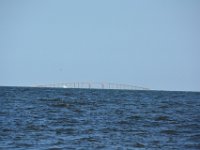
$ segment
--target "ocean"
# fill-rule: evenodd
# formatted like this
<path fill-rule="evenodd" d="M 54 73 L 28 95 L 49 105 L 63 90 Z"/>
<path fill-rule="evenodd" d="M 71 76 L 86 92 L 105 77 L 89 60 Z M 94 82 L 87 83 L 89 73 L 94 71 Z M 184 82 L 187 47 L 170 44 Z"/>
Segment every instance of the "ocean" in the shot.
<path fill-rule="evenodd" d="M 107 149 L 121 150 L 132 149 L 168 149 L 200 149 L 200 92 L 189 92 L 145 91 L 124 90 L 82 89 L 46 88 L 10 87 L 0 87 L 0 149 L 3 150 L 15 149 L 20 150 L 36 149 L 49 150 L 58 150 L 62 149 L 71 150 L 76 149 L 80 150 Z"/>

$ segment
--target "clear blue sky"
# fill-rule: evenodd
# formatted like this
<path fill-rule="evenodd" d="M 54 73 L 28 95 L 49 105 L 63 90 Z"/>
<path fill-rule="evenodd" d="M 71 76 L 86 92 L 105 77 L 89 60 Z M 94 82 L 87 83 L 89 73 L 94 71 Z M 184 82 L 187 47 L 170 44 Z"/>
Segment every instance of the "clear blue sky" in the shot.
<path fill-rule="evenodd" d="M 0 85 L 29 85 L 77 81 L 88 81 L 125 83 L 147 87 L 160 90 L 181 90 L 200 91 L 200 0 L 70 0 L 0 0 Z"/>

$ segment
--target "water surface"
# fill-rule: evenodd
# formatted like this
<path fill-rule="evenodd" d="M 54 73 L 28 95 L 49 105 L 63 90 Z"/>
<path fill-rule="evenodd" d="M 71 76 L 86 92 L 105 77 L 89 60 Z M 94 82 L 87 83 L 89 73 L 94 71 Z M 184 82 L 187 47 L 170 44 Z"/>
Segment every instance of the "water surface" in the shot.
<path fill-rule="evenodd" d="M 90 89 L 70 89 L 36 88 L 0 87 L 0 149 L 61 149 L 151 149 L 200 149 L 200 92 L 174 92 L 152 91 L 99 90 Z"/>

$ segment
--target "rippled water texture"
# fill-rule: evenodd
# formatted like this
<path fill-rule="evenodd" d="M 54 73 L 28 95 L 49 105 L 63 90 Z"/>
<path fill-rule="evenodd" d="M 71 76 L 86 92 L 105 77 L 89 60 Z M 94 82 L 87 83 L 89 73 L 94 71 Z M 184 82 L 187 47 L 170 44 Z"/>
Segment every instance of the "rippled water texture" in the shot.
<path fill-rule="evenodd" d="M 176 149 L 200 149 L 200 93 L 190 92 L 172 92 L 150 91 L 134 91 L 112 90 L 66 89 L 30 88 L 0 87 L 0 149 L 87 149 Z"/>

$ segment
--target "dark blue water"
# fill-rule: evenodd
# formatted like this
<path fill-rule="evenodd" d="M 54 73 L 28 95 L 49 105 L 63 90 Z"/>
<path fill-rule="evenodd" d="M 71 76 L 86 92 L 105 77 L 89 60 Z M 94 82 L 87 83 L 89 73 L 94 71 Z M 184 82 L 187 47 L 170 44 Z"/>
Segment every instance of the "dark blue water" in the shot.
<path fill-rule="evenodd" d="M 172 92 L 150 91 L 134 91 L 112 90 L 66 89 L 30 88 L 0 87 L 0 149 L 53 149 L 106 149 L 194 149 L 200 149 L 200 93 L 194 92 Z"/>

